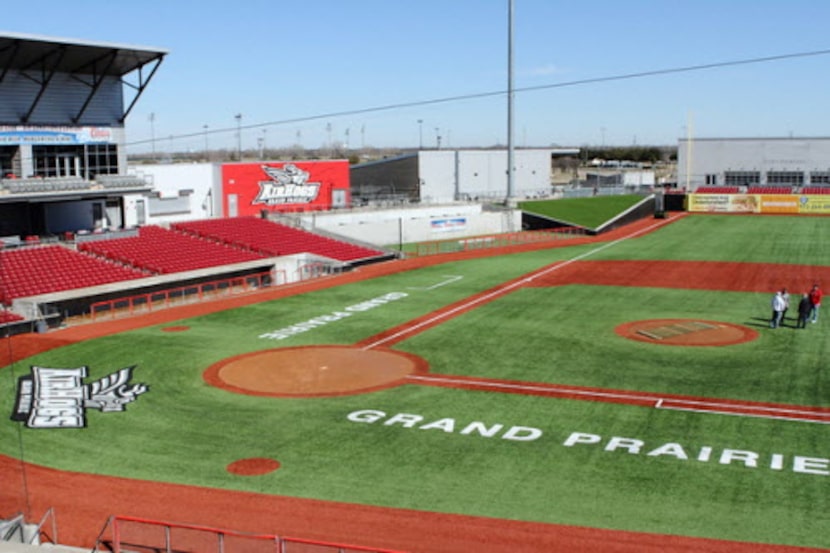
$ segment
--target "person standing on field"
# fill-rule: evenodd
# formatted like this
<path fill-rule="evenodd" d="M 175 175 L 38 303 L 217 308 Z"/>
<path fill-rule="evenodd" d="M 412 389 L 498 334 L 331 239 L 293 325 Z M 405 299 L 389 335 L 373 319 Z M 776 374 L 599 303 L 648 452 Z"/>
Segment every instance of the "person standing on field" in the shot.
<path fill-rule="evenodd" d="M 814 284 L 809 294 L 810 300 L 812 304 L 811 318 L 811 322 L 814 323 L 818 322 L 819 309 L 821 305 L 822 296 L 822 292 L 818 284 Z"/>
<path fill-rule="evenodd" d="M 796 327 L 802 329 L 806 328 L 806 324 L 812 312 L 812 303 L 810 299 L 809 293 L 804 293 L 798 305 L 798 318 Z"/>
<path fill-rule="evenodd" d="M 772 316 L 770 322 L 770 328 L 778 328 L 781 323 L 781 319 L 784 311 L 785 305 L 784 299 L 781 290 L 775 292 L 775 294 L 771 301 L 772 311 Z"/>
<path fill-rule="evenodd" d="M 782 295 L 784 302 L 784 307 L 781 318 L 782 324 L 786 319 L 786 315 L 789 308 L 790 300 L 790 295 L 787 290 L 787 288 L 782 288 Z"/>

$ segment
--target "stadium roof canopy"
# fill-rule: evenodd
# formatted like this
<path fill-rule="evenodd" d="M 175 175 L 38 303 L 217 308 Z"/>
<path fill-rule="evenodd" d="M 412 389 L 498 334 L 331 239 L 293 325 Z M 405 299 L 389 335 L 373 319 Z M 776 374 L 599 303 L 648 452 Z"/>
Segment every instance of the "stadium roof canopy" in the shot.
<path fill-rule="evenodd" d="M 110 43 L 84 41 L 43 36 L 0 32 L 0 87 L 10 71 L 20 72 L 39 84 L 39 93 L 32 103 L 33 109 L 56 73 L 66 74 L 89 86 L 89 98 L 75 119 L 79 119 L 92 97 L 105 79 L 119 78 L 123 84 L 136 90 L 135 96 L 123 113 L 122 123 L 146 87 L 168 51 L 161 49 Z M 134 82 L 125 80 L 125 76 L 138 72 Z"/>

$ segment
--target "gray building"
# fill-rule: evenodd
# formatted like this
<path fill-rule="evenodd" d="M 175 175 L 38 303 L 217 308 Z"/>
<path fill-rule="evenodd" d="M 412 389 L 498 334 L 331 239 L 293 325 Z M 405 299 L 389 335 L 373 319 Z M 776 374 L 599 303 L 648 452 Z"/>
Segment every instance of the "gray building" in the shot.
<path fill-rule="evenodd" d="M 699 138 L 678 140 L 678 187 L 693 191 L 701 187 L 738 186 L 797 187 L 816 186 L 830 186 L 830 137 L 812 137 L 792 138 L 773 137 L 769 138 Z"/>
<path fill-rule="evenodd" d="M 352 202 L 356 204 L 393 202 L 428 203 L 443 203 L 457 201 L 504 200 L 507 196 L 507 150 L 426 150 L 393 158 L 352 166 L 350 173 Z M 542 197 L 549 195 L 551 190 L 551 157 L 555 151 L 550 149 L 521 149 L 514 152 L 514 198 Z"/>

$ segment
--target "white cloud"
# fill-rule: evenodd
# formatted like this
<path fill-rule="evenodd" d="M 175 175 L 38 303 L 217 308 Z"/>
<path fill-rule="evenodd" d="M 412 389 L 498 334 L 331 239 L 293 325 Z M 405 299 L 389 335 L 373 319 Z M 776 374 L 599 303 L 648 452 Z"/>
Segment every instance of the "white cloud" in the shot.
<path fill-rule="evenodd" d="M 538 66 L 525 71 L 524 72 L 527 76 L 531 76 L 535 77 L 556 75 L 562 73 L 563 71 L 561 68 L 553 64 L 547 64 L 542 66 Z"/>

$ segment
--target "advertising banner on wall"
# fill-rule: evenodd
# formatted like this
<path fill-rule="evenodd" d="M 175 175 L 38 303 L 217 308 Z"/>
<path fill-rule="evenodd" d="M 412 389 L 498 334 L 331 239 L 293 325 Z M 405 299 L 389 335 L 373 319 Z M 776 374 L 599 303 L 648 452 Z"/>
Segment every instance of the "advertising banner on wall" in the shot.
<path fill-rule="evenodd" d="M 433 232 L 445 232 L 463 230 L 467 227 L 467 219 L 464 217 L 456 217 L 454 218 L 448 218 L 434 219 L 430 221 L 430 227 Z"/>
<path fill-rule="evenodd" d="M 224 164 L 221 168 L 221 178 L 223 194 L 223 208 L 226 216 L 259 215 L 262 210 L 273 211 L 300 211 L 327 210 L 332 207 L 332 199 L 336 191 L 340 191 L 339 196 L 345 192 L 348 204 L 349 178 L 349 163 L 345 160 L 333 161 L 303 161 Z"/>
<path fill-rule="evenodd" d="M 0 144 L 9 144 L 16 145 L 20 144 L 43 145 L 69 145 L 111 143 L 116 141 L 112 129 L 105 127 L 60 127 L 0 125 Z"/>
<path fill-rule="evenodd" d="M 771 195 L 748 194 L 691 194 L 688 198 L 688 212 L 752 213 L 781 214 L 830 214 L 830 196 L 814 195 L 781 194 Z"/>

